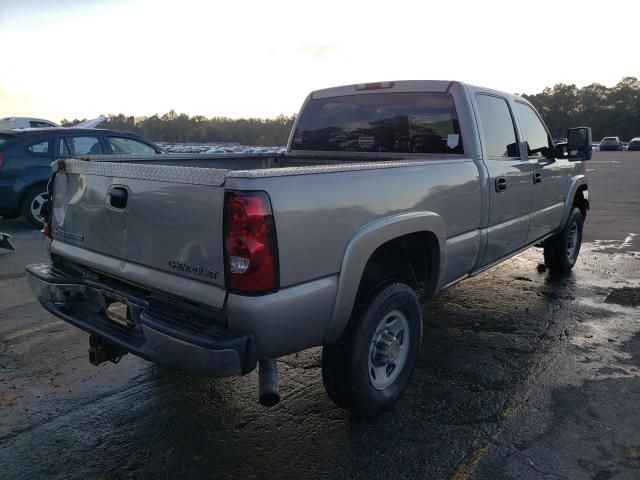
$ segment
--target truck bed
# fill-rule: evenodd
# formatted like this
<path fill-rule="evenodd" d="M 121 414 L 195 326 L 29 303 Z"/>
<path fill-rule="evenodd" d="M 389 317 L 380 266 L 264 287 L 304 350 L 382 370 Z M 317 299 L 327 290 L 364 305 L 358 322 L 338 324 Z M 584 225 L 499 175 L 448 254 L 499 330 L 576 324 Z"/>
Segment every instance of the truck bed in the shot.
<path fill-rule="evenodd" d="M 137 164 L 218 169 L 230 171 L 243 170 L 259 170 L 275 168 L 327 165 L 342 163 L 351 163 L 358 160 L 341 158 L 329 158 L 293 157 L 282 154 L 277 155 L 256 153 L 258 154 L 180 154 L 152 155 L 99 155 L 78 157 L 82 160 L 101 162 L 119 162 Z"/>

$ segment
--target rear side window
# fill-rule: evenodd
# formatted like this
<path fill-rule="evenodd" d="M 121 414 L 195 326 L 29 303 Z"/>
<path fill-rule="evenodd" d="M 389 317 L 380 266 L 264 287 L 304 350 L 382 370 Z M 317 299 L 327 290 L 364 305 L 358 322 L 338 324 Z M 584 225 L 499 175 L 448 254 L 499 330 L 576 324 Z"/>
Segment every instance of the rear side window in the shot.
<path fill-rule="evenodd" d="M 26 150 L 33 154 L 40 155 L 49 155 L 51 152 L 51 141 L 47 140 L 45 141 L 40 141 L 26 146 Z"/>
<path fill-rule="evenodd" d="M 115 154 L 155 154 L 156 152 L 152 147 L 142 142 L 130 138 L 118 137 L 107 137 L 110 153 Z"/>
<path fill-rule="evenodd" d="M 516 101 L 516 110 L 521 126 L 523 138 L 527 146 L 527 154 L 529 158 L 548 158 L 552 156 L 553 149 L 552 142 L 542 122 L 534 110 L 530 106 Z"/>
<path fill-rule="evenodd" d="M 449 93 L 423 92 L 412 92 L 408 93 L 382 93 L 353 95 L 309 100 L 298 121 L 291 148 L 295 150 L 307 150 L 341 152 L 420 153 L 451 154 L 463 154 L 463 148 L 458 119 L 452 97 Z"/>
<path fill-rule="evenodd" d="M 476 98 L 478 109 L 479 117 L 484 135 L 485 148 L 487 157 L 496 159 L 518 157 L 519 153 L 513 121 L 509 107 L 505 99 L 498 97 L 482 94 L 478 94 Z"/>
<path fill-rule="evenodd" d="M 104 153 L 98 137 L 90 136 L 74 136 L 72 137 L 65 137 L 60 140 L 60 151 L 61 155 L 69 156 L 84 155 L 99 155 Z"/>

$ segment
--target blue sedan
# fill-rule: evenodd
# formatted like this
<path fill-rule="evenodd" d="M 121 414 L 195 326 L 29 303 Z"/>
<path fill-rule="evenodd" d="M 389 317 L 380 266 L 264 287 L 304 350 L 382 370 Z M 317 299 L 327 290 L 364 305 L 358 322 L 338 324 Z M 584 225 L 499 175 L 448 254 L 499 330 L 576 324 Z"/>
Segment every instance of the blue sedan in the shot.
<path fill-rule="evenodd" d="M 46 185 L 51 175 L 51 163 L 56 159 L 85 155 L 132 154 L 139 155 L 164 153 L 157 145 L 134 134 L 102 129 L 47 128 L 37 129 L 7 130 L 0 131 L 0 216 L 7 218 L 14 218 L 21 215 L 36 228 L 42 228 L 41 208 L 47 198 Z"/>

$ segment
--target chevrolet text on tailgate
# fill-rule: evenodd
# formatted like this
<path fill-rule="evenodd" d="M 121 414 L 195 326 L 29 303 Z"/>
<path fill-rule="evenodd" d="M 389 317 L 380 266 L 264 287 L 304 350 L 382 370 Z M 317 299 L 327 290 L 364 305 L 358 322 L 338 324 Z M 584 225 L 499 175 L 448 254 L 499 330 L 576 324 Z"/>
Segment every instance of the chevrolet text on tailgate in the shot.
<path fill-rule="evenodd" d="M 336 404 L 363 417 L 375 416 L 394 403 L 410 382 L 422 341 L 422 317 L 417 291 L 423 300 L 532 246 L 543 247 L 545 263 L 552 272 L 569 273 L 579 255 L 583 224 L 589 207 L 584 162 L 591 157 L 591 130 L 584 127 L 568 130 L 566 144 L 555 145 L 536 110 L 521 97 L 457 82 L 433 81 L 401 81 L 346 86 L 313 92 L 303 104 L 283 155 L 234 155 L 94 156 L 55 161 L 45 213 L 45 232 L 51 236 L 51 263 L 28 266 L 31 289 L 47 311 L 90 333 L 90 362 L 118 361 L 127 351 L 161 364 L 212 377 L 247 374 L 259 366 L 260 402 L 271 406 L 279 401 L 277 357 L 322 345 L 322 376 L 327 393 Z"/>

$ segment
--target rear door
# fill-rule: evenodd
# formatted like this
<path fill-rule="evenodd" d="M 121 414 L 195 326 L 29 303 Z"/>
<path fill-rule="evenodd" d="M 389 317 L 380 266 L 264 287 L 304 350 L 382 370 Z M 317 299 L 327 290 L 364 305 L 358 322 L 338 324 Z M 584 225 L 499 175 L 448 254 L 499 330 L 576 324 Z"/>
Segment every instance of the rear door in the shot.
<path fill-rule="evenodd" d="M 483 158 L 488 171 L 490 192 L 489 202 L 488 243 L 482 264 L 487 265 L 523 247 L 526 243 L 529 231 L 529 219 L 532 189 L 531 168 L 526 158 L 520 156 L 519 141 L 510 104 L 505 98 L 493 94 L 477 93 L 475 97 L 482 140 Z"/>
<path fill-rule="evenodd" d="M 561 222 L 564 211 L 564 203 L 568 179 L 569 164 L 567 160 L 559 158 L 554 158 L 554 146 L 551 138 L 545 126 L 535 110 L 525 102 L 515 101 L 515 109 L 521 130 L 523 143 L 527 149 L 524 153 L 529 161 L 532 171 L 532 180 L 531 223 L 527 243 L 533 242 L 558 228 Z"/>

